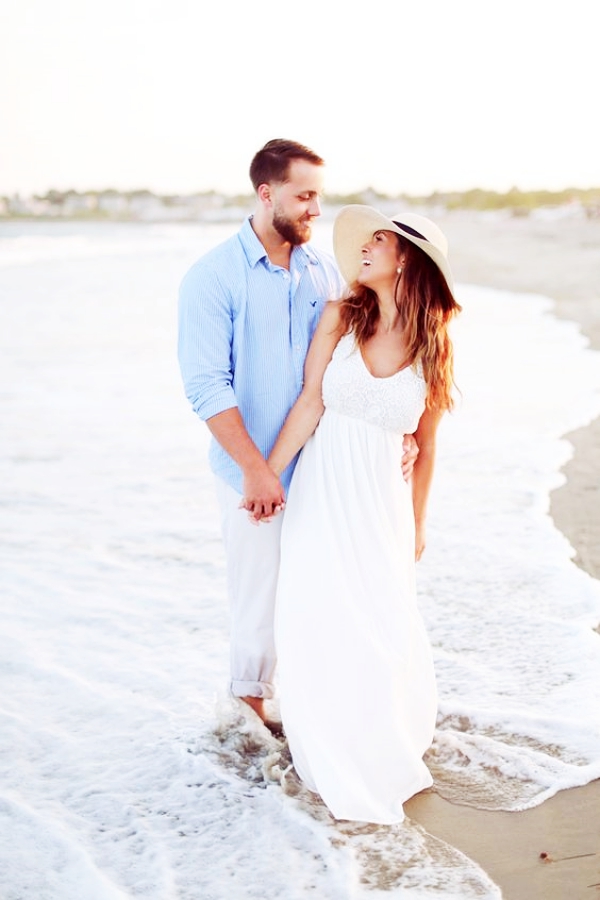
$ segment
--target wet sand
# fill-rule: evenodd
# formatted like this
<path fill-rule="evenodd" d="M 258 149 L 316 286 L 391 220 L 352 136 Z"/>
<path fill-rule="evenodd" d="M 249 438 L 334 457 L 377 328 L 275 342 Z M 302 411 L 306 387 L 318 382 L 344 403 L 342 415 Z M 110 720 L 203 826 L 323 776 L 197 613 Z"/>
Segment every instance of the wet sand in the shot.
<path fill-rule="evenodd" d="M 586 220 L 567 218 L 551 220 L 522 218 L 487 219 L 462 212 L 438 220 L 448 236 L 456 281 L 541 294 L 553 299 L 557 316 L 577 322 L 593 349 L 600 350 L 600 219 Z M 565 436 L 574 447 L 574 456 L 564 469 L 568 484 L 552 493 L 551 513 L 558 527 L 566 535 L 576 552 L 575 562 L 596 578 L 600 578 L 600 417 L 589 426 Z"/>
<path fill-rule="evenodd" d="M 406 814 L 429 832 L 457 848 L 479 864 L 499 887 L 505 900 L 588 900 L 600 896 L 600 781 L 595 781 L 584 787 L 562 791 L 541 805 L 521 812 L 502 812 L 481 810 L 451 804 L 432 792 L 425 793 L 404 804 Z"/>
<path fill-rule="evenodd" d="M 451 804 L 432 792 L 421 794 L 404 805 L 407 814 L 433 834 L 450 843 L 479 863 L 500 887 L 505 900 L 583 900 L 600 896 L 600 780 L 583 787 L 562 791 L 538 807 L 521 812 L 492 812 Z M 554 300 L 556 315 L 579 323 L 592 348 L 600 351 L 600 221 L 574 218 L 494 218 L 459 212 L 442 216 L 432 214 L 449 237 L 451 261 L 456 281 L 544 295 Z M 575 450 L 572 458 L 563 469 L 567 482 L 552 493 L 550 511 L 558 528 L 566 535 L 575 551 L 574 561 L 595 578 L 600 578 L 600 419 L 566 436 Z"/>

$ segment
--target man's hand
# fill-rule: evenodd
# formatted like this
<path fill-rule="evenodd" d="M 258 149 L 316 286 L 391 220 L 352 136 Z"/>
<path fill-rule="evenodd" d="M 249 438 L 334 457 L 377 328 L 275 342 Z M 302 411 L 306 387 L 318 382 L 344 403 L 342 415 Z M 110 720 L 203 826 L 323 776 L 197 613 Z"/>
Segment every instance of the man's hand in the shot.
<path fill-rule="evenodd" d="M 404 480 L 408 482 L 412 476 L 414 465 L 419 452 L 419 448 L 413 434 L 406 434 L 403 439 L 403 454 L 401 463 Z"/>
<path fill-rule="evenodd" d="M 283 488 L 278 478 L 265 462 L 262 467 L 245 472 L 243 484 L 243 497 L 239 507 L 248 510 L 250 519 L 256 523 L 270 521 L 272 517 L 282 511 L 285 505 L 285 496 Z"/>

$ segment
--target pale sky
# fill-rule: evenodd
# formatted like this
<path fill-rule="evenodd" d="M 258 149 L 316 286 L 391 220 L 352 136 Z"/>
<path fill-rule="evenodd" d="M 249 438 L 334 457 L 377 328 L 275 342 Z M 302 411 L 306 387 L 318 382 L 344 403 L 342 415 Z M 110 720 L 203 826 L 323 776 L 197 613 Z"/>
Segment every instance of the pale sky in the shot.
<path fill-rule="evenodd" d="M 428 193 L 435 190 L 590 187 L 600 186 L 600 151 L 598 42 L 593 0 L 504 0 L 362 0 L 154 0 L 0 0 L 2 44 L 0 55 L 0 194 L 45 192 L 49 189 L 147 188 L 164 194 L 210 190 L 249 193 L 248 166 L 253 153 L 272 137 L 287 137 L 309 145 L 327 160 L 326 190 L 345 193 L 371 186 L 385 193 Z"/>

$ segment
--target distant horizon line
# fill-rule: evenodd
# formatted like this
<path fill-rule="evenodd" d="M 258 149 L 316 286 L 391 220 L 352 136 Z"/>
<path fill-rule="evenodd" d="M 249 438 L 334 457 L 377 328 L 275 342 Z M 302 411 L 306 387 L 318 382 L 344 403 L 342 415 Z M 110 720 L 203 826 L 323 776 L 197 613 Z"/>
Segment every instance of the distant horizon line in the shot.
<path fill-rule="evenodd" d="M 323 199 L 370 195 L 385 199 L 405 198 L 410 199 L 430 199 L 436 197 L 475 195 L 485 195 L 498 197 L 542 195 L 555 196 L 562 196 L 570 194 L 593 194 L 600 191 L 600 184 L 586 187 L 572 186 L 561 188 L 520 188 L 516 185 L 505 190 L 475 187 L 460 189 L 434 189 L 428 193 L 410 193 L 405 191 L 393 192 L 385 192 L 370 186 L 348 191 L 326 191 Z M 149 195 L 162 199 L 209 196 L 214 195 L 233 200 L 238 199 L 252 199 L 256 196 L 252 190 L 245 192 L 231 192 L 213 188 L 185 191 L 177 191 L 165 192 L 145 187 L 119 188 L 111 187 L 78 189 L 73 187 L 61 189 L 52 187 L 44 191 L 24 191 L 0 192 L 0 198 L 7 199 L 14 197 L 48 199 L 50 195 L 59 196 L 74 194 L 78 196 L 112 194 L 127 196 Z"/>

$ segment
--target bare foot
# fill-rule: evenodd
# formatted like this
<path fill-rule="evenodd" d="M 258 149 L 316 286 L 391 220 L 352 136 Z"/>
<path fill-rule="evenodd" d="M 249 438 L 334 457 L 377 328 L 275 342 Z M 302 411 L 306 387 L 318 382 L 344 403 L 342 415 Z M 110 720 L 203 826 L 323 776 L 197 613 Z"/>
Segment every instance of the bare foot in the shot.
<path fill-rule="evenodd" d="M 252 708 L 267 728 L 275 737 L 280 738 L 284 736 L 282 724 L 280 721 L 275 721 L 269 718 L 264 707 L 264 699 L 251 696 L 247 696 L 239 698 Z"/>
<path fill-rule="evenodd" d="M 266 716 L 264 708 L 264 699 L 262 698 L 251 696 L 247 696 L 239 698 L 252 708 L 254 712 L 258 715 L 260 719 L 264 722 Z"/>

